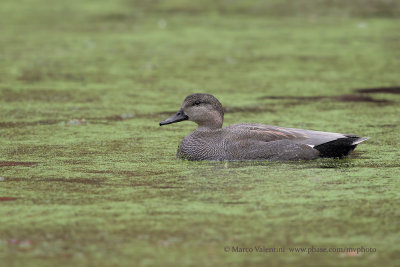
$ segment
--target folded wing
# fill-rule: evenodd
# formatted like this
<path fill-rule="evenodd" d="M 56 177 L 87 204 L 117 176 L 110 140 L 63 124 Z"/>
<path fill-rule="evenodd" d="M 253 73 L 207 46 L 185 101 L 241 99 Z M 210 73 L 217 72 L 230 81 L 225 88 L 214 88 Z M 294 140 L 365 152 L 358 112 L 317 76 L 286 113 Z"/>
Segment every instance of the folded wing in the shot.
<path fill-rule="evenodd" d="M 360 143 L 368 139 L 369 138 L 363 137 L 361 138 L 355 135 L 308 130 L 293 128 L 287 128 L 275 126 L 259 124 L 237 124 L 226 127 L 233 134 L 238 138 L 246 137 L 256 141 L 271 142 L 281 140 L 289 140 L 294 143 L 307 145 L 319 151 L 321 157 L 341 157 L 346 155 L 356 147 Z"/>

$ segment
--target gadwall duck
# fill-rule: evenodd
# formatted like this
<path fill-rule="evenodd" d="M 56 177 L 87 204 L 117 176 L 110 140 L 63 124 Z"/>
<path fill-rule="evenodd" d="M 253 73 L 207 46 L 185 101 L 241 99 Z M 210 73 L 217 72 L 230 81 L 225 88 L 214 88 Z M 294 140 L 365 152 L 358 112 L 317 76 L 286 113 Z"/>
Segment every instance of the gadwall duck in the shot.
<path fill-rule="evenodd" d="M 342 157 L 347 155 L 360 143 L 369 138 L 353 135 L 282 127 L 259 124 L 236 124 L 222 128 L 224 113 L 221 103 L 213 96 L 209 94 L 196 93 L 187 96 L 178 112 L 170 118 L 160 122 L 160 126 L 187 120 L 192 121 L 198 124 L 197 129 L 182 140 L 178 148 L 177 156 L 184 159 L 195 160 L 307 160 L 325 157 Z"/>

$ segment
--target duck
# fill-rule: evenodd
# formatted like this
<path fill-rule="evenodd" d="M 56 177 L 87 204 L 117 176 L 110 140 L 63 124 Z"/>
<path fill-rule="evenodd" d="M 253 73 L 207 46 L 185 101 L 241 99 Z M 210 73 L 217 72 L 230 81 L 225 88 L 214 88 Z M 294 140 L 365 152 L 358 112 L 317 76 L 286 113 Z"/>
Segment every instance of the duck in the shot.
<path fill-rule="evenodd" d="M 222 105 L 217 98 L 210 94 L 202 93 L 194 93 L 185 98 L 178 112 L 158 124 L 162 126 L 183 121 L 191 121 L 197 124 L 197 128 L 180 142 L 176 156 L 181 159 L 193 161 L 235 161 L 258 160 L 278 161 L 301 160 L 312 160 L 320 158 L 344 158 L 362 142 L 366 141 L 369 137 L 360 137 L 356 135 L 283 127 L 269 125 L 249 123 L 234 124 L 223 128 L 224 110 Z"/>

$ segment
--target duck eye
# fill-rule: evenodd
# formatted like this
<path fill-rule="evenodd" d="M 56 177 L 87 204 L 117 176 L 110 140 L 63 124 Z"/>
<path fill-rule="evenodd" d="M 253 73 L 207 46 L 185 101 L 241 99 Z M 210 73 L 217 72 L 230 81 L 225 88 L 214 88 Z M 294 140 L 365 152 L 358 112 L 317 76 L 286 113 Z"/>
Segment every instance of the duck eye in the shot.
<path fill-rule="evenodd" d="M 201 102 L 199 101 L 195 101 L 193 105 L 196 105 L 197 106 L 201 104 Z"/>

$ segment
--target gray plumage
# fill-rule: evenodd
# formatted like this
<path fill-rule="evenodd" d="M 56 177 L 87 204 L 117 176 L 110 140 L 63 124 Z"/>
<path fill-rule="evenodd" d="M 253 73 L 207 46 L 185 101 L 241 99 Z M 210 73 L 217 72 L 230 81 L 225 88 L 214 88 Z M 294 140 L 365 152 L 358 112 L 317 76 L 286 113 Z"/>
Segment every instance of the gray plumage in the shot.
<path fill-rule="evenodd" d="M 308 160 L 323 157 L 342 157 L 347 155 L 351 151 L 360 143 L 368 139 L 365 137 L 361 138 L 355 135 L 325 132 L 292 128 L 286 128 L 275 126 L 259 124 L 236 124 L 222 128 L 224 114 L 222 105 L 214 96 L 207 94 L 193 94 L 186 97 L 179 111 L 173 116 L 160 123 L 162 125 L 173 123 L 185 120 L 195 121 L 198 125 L 198 128 L 182 140 L 178 148 L 177 157 L 192 160 Z"/>

